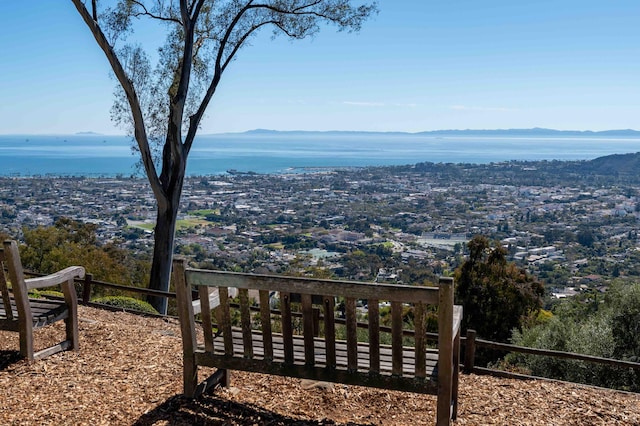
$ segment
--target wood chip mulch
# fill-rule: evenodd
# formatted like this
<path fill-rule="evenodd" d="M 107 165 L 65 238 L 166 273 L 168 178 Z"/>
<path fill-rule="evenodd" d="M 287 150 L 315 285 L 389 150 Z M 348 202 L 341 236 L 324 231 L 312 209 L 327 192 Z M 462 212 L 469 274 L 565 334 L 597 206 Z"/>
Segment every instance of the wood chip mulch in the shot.
<path fill-rule="evenodd" d="M 180 332 L 177 320 L 140 317 L 126 313 L 80 307 L 80 351 L 60 353 L 29 365 L 17 356 L 18 334 L 0 331 L 0 425 L 330 425 L 431 425 L 435 423 L 435 400 L 433 396 L 313 382 L 233 371 L 232 386 L 192 401 L 181 396 L 182 377 Z M 640 425 L 640 395 L 545 381 L 523 381 L 473 375 L 461 375 L 459 416 L 456 425 Z M 57 324 L 52 328 L 37 331 L 37 345 L 48 344 L 52 337 L 62 339 L 63 325 Z"/>

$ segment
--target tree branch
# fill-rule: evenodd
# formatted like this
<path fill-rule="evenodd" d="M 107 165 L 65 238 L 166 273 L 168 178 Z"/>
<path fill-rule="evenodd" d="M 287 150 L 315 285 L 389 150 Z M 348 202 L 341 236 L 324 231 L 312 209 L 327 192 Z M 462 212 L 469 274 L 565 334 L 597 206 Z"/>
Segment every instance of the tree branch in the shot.
<path fill-rule="evenodd" d="M 293 12 L 298 12 L 296 11 L 302 10 L 307 8 L 312 7 L 321 3 L 322 3 L 322 0 L 317 0 L 317 1 L 304 5 L 298 7 L 293 9 Z"/>
<path fill-rule="evenodd" d="M 97 0 L 92 0 L 92 16 L 94 21 L 96 22 L 98 21 L 97 12 Z"/>
<path fill-rule="evenodd" d="M 273 19 L 261 22 L 250 27 L 236 42 L 227 57 L 223 59 L 231 37 L 241 19 L 251 9 L 263 9 L 283 15 L 296 16 L 312 16 L 336 22 L 345 26 L 350 24 L 345 20 L 341 21 L 339 16 L 334 16 L 309 9 L 322 4 L 322 0 L 315 0 L 299 6 L 289 9 L 267 4 L 254 4 L 254 0 L 249 0 L 236 14 L 227 27 L 219 46 L 216 58 L 212 80 L 198 109 L 190 118 L 190 123 L 188 132 L 184 142 L 186 155 L 188 155 L 200 122 L 209 103 L 217 88 L 222 74 L 249 36 L 264 25 L 273 24 L 286 35 L 293 38 L 301 38 L 306 34 L 306 29 L 298 33 L 290 31 L 282 20 Z"/>
<path fill-rule="evenodd" d="M 205 2 L 205 0 L 197 0 L 197 1 L 193 3 L 189 10 L 189 13 L 193 22 L 197 22 L 200 12 Z"/>
<path fill-rule="evenodd" d="M 81 0 L 71 0 L 94 36 L 98 44 L 102 49 L 125 93 L 133 116 L 134 124 L 134 135 L 140 151 L 142 162 L 154 193 L 159 204 L 165 203 L 166 197 L 159 180 L 152 156 L 143 116 L 135 89 L 132 82 L 128 77 L 111 45 L 109 43 L 97 22 L 88 11 Z"/>
<path fill-rule="evenodd" d="M 145 5 L 141 2 L 137 0 L 131 0 L 132 3 L 140 7 L 144 11 L 141 13 L 132 13 L 132 16 L 138 17 L 141 16 L 147 16 L 153 19 L 169 22 L 173 22 L 182 25 L 181 21 L 174 18 L 160 16 L 149 12 Z"/>

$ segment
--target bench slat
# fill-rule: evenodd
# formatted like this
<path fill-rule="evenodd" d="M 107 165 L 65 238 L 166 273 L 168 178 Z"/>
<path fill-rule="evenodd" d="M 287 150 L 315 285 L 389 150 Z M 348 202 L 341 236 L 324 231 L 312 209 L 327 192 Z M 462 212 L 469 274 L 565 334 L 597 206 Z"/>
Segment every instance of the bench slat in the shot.
<path fill-rule="evenodd" d="M 356 371 L 358 367 L 357 360 L 357 328 L 356 305 L 356 298 L 346 298 L 345 302 L 346 320 L 347 353 L 348 357 L 348 365 L 347 367 L 349 371 Z"/>
<path fill-rule="evenodd" d="M 282 364 L 275 362 L 256 359 L 231 358 L 204 352 L 196 352 L 196 359 L 199 365 L 208 366 L 214 366 L 225 369 L 247 371 L 275 375 L 302 378 L 353 385 L 372 387 L 388 390 L 396 390 L 412 392 L 433 394 L 437 393 L 437 382 L 429 380 L 417 380 L 412 377 L 402 377 L 386 375 L 371 375 L 365 372 L 351 372 L 340 369 L 327 369 L 320 366 L 308 366 L 301 364 Z"/>
<path fill-rule="evenodd" d="M 225 353 L 229 355 L 233 354 L 234 351 L 233 346 L 230 312 L 228 287 L 220 287 L 218 288 L 220 299 L 220 304 L 217 312 L 219 317 L 218 320 L 223 336 L 224 342 Z"/>
<path fill-rule="evenodd" d="M 438 304 L 438 287 L 418 287 L 414 286 L 346 281 L 316 279 L 301 277 L 288 277 L 194 269 L 189 269 L 185 271 L 187 280 L 191 285 L 220 286 L 258 290 L 264 290 L 288 293 L 311 294 L 319 294 L 337 297 L 350 297 L 358 299 L 370 299 L 377 298 L 381 300 L 408 302 L 422 302 L 428 304 Z"/>
<path fill-rule="evenodd" d="M 241 313 L 241 325 L 243 333 L 244 339 L 244 356 L 247 358 L 253 358 L 253 351 L 251 335 L 251 321 L 249 305 L 248 289 L 239 289 L 240 315 Z"/>
<path fill-rule="evenodd" d="M 214 349 L 212 329 L 210 298 L 214 292 L 219 299 L 219 293 L 217 289 L 206 287 L 199 287 L 199 301 L 200 305 L 198 306 L 202 319 L 205 347 L 206 351 L 213 351 Z M 196 311 L 194 305 L 194 314 Z M 219 300 L 217 302 L 219 305 Z"/>
<path fill-rule="evenodd" d="M 323 298 L 324 303 L 323 305 L 325 340 L 325 346 L 327 361 L 327 365 L 330 367 L 335 367 L 336 363 L 336 349 L 335 326 L 335 301 L 334 297 L 325 295 Z"/>
<path fill-rule="evenodd" d="M 370 359 L 369 370 L 375 373 L 380 371 L 380 338 L 379 315 L 379 299 L 368 299 L 368 327 L 369 337 Z"/>
<path fill-rule="evenodd" d="M 292 320 L 291 311 L 291 293 L 280 293 L 281 305 L 281 313 L 282 329 L 284 349 L 284 359 L 286 363 L 292 364 L 294 359 L 293 340 Z"/>
<path fill-rule="evenodd" d="M 393 375 L 400 375 L 403 369 L 402 355 L 403 355 L 402 345 L 403 341 L 403 335 L 402 331 L 403 325 L 403 310 L 402 303 L 398 302 L 391 302 L 392 328 L 392 347 Z"/>
<path fill-rule="evenodd" d="M 305 364 L 304 353 L 304 340 L 298 336 L 293 339 L 295 350 L 293 363 L 285 363 L 282 336 L 274 333 L 274 342 L 275 350 L 273 361 L 263 359 L 261 334 L 253 333 L 254 358 L 250 360 L 243 358 L 241 346 L 243 338 L 240 330 L 234 330 L 235 340 L 237 344 L 235 357 L 225 356 L 219 349 L 213 353 L 200 350 L 196 352 L 197 364 L 221 368 L 238 369 L 245 369 L 250 365 L 266 368 L 266 364 L 276 365 L 279 370 L 286 370 L 294 366 L 302 367 L 306 372 L 313 368 L 313 373 L 310 378 L 317 380 L 333 381 L 331 377 L 335 376 L 335 369 L 326 368 L 326 359 L 322 350 L 323 345 L 321 339 L 316 340 L 316 366 L 309 366 Z M 413 373 L 413 365 L 407 365 L 402 374 L 392 378 L 396 379 L 406 379 L 407 382 L 414 383 L 412 391 L 432 394 L 433 390 L 424 389 L 436 376 L 437 352 L 430 352 L 427 357 L 426 371 L 431 379 L 425 380 L 416 379 Z M 381 381 L 387 386 L 389 382 L 383 377 L 392 375 L 391 349 L 389 348 L 382 354 L 381 373 L 372 375 L 367 371 L 368 357 L 368 349 L 366 344 L 360 344 L 358 354 L 358 359 L 361 369 L 350 373 L 352 375 L 374 377 L 378 376 L 382 377 Z M 347 372 L 347 341 L 337 341 L 338 349 L 338 371 L 342 370 L 342 374 Z M 406 362 L 412 359 L 412 348 L 405 348 Z M 400 389 L 407 390 L 405 383 Z M 416 389 L 416 385 L 420 385 L 420 389 Z M 397 387 L 389 387 L 393 389 L 398 389 Z"/>
<path fill-rule="evenodd" d="M 426 344 L 426 308 L 424 304 L 419 303 L 414 306 L 414 328 L 415 332 L 414 336 L 415 354 L 415 376 L 423 378 L 426 374 L 425 368 Z"/>
<path fill-rule="evenodd" d="M 313 314 L 312 299 L 310 294 L 301 294 L 303 321 L 304 348 L 305 358 L 305 364 L 310 365 L 314 365 L 315 361 L 314 350 L 314 321 Z"/>
<path fill-rule="evenodd" d="M 415 359 L 413 347 L 404 347 L 402 352 L 403 360 L 403 368 L 402 375 L 414 377 L 414 369 Z M 381 348 L 381 374 L 392 374 L 393 363 L 392 358 L 392 348 L 384 344 Z M 369 356 L 369 344 L 360 342 L 357 346 L 357 359 L 359 370 L 368 372 Z M 336 341 L 337 366 L 346 370 L 348 362 L 348 343 L 343 340 Z M 305 364 L 304 341 L 303 336 L 294 336 L 292 341 L 294 349 L 294 363 Z M 274 361 L 284 363 L 284 349 L 283 336 L 276 332 L 273 336 L 274 348 Z M 322 339 L 314 339 L 315 357 L 315 365 L 326 367 L 326 354 Z M 251 336 L 255 360 L 264 358 L 263 336 L 255 331 Z M 243 347 L 244 338 L 241 330 L 233 327 L 234 356 L 243 357 Z M 437 363 L 437 350 L 426 351 L 425 362 L 425 370 L 432 374 Z M 221 357 L 225 355 L 221 345 L 216 345 L 217 349 L 213 352 Z"/>
<path fill-rule="evenodd" d="M 260 305 L 261 325 L 264 342 L 265 359 L 273 359 L 272 329 L 271 324 L 271 316 L 270 307 L 269 292 L 265 290 L 260 290 L 259 293 Z"/>

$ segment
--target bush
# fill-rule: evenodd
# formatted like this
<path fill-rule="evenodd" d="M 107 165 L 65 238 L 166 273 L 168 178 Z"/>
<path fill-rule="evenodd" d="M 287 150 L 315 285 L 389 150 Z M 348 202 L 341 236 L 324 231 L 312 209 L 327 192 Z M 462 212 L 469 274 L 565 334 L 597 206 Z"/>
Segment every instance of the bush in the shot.
<path fill-rule="evenodd" d="M 102 304 L 119 308 L 126 310 L 133 310 L 145 313 L 154 314 L 160 314 L 150 304 L 146 302 L 132 297 L 122 296 L 107 296 L 98 298 L 92 300 L 93 303 Z"/>
<path fill-rule="evenodd" d="M 29 293 L 29 297 L 32 298 L 44 298 L 48 297 L 61 298 L 65 297 L 62 291 L 52 290 L 31 290 Z"/>
<path fill-rule="evenodd" d="M 545 322 L 521 331 L 515 331 L 512 338 L 513 343 L 517 345 L 562 351 L 637 362 L 637 356 L 640 345 L 639 323 L 640 319 L 640 284 L 622 284 L 618 283 L 611 286 L 603 302 L 589 315 L 582 315 L 583 311 L 579 309 L 559 309 L 557 315 Z M 505 358 L 505 363 L 527 369 L 533 375 L 633 391 L 640 390 L 640 372 L 627 368 L 616 367 L 600 364 L 533 355 L 511 354 Z M 567 301 L 568 305 L 579 301 Z"/>

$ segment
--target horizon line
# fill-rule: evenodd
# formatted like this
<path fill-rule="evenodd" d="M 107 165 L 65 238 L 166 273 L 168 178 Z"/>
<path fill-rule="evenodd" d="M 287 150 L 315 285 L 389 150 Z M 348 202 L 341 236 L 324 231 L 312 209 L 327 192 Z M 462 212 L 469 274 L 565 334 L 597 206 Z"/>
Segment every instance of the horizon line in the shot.
<path fill-rule="evenodd" d="M 476 132 L 480 133 L 497 132 L 505 133 L 510 132 L 522 132 L 526 131 L 533 132 L 574 133 L 596 134 L 601 133 L 624 132 L 640 133 L 640 130 L 630 128 L 624 129 L 590 130 L 560 129 L 537 127 L 529 128 L 517 128 L 455 129 L 441 129 L 414 131 L 390 130 L 386 131 L 366 130 L 282 130 L 258 128 L 241 131 L 230 131 L 222 132 L 200 133 L 195 136 L 236 135 L 250 133 L 258 134 L 263 133 L 354 133 L 381 134 L 393 134 L 416 135 L 435 133 L 458 132 L 472 133 Z M 39 133 L 0 133 L 0 136 L 97 136 L 120 137 L 133 137 L 123 133 L 104 133 L 89 131 L 82 131 L 71 133 L 51 133 L 47 132 Z"/>

